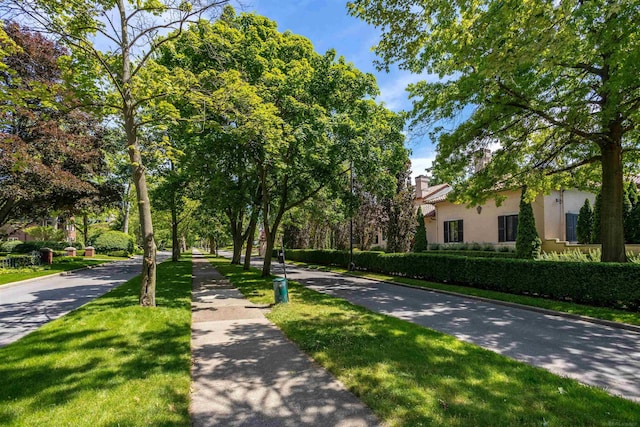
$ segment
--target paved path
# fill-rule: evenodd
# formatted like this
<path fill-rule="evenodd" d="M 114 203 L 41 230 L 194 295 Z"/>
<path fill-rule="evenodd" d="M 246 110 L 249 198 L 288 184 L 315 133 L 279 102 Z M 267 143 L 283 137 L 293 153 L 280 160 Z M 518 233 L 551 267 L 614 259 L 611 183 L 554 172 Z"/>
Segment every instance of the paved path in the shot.
<path fill-rule="evenodd" d="M 636 401 L 640 401 L 640 337 L 639 333 L 546 314 L 418 289 L 413 289 L 365 279 L 287 265 L 287 276 L 315 290 L 339 297 L 377 312 L 403 319 L 453 336 L 523 362 L 546 369 L 557 374 L 573 378 L 583 383 L 600 387 L 611 393 Z M 275 263 L 271 268 L 275 275 L 282 273 L 282 267 Z M 255 266 L 261 268 L 261 260 L 256 259 Z"/>
<path fill-rule="evenodd" d="M 137 257 L 131 260 L 117 261 L 88 269 L 84 269 L 59 275 L 53 275 L 19 283 L 0 286 L 0 347 L 7 345 L 35 330 L 41 326 L 81 306 L 121 284 L 140 274 L 141 268 L 141 258 Z M 168 253 L 158 253 L 158 262 L 167 259 Z"/>
<path fill-rule="evenodd" d="M 374 426 L 380 424 L 370 410 L 324 369 L 311 360 L 283 335 L 284 334 L 262 315 L 265 308 L 254 306 L 224 279 L 202 255 L 195 253 L 193 259 L 192 345 L 193 361 L 192 372 L 191 421 L 193 426 L 296 426 Z"/>

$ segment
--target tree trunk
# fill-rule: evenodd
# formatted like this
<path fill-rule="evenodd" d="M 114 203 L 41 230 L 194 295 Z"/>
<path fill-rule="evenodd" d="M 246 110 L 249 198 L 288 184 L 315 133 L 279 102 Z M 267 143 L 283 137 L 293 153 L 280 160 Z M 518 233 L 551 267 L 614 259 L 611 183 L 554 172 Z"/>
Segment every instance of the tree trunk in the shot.
<path fill-rule="evenodd" d="M 281 213 L 277 216 L 271 229 L 269 227 L 267 220 L 264 221 L 265 236 L 267 241 L 266 251 L 264 256 L 264 260 L 262 272 L 261 277 L 269 277 L 271 273 L 270 271 L 271 265 L 272 256 L 275 245 L 275 241 L 278 228 L 282 218 L 283 213 L 281 209 Z"/>
<path fill-rule="evenodd" d="M 144 172 L 144 168 L 141 163 L 141 158 L 139 150 L 135 146 L 129 150 L 132 163 L 134 172 L 134 183 L 136 190 L 138 200 L 140 225 L 143 242 L 143 256 L 140 297 L 139 301 L 141 306 L 155 306 L 156 270 L 156 249 L 147 184 Z"/>
<path fill-rule="evenodd" d="M 257 222 L 257 215 L 252 215 L 251 217 L 247 235 L 246 244 L 246 249 L 243 270 L 247 271 L 250 269 L 251 255 L 253 247 L 253 239 L 254 239 Z"/>
<path fill-rule="evenodd" d="M 241 256 L 242 248 L 244 241 L 244 239 L 241 232 L 239 232 L 234 234 L 233 239 L 233 250 L 232 263 L 237 265 L 241 264 Z"/>
<path fill-rule="evenodd" d="M 622 154 L 621 144 L 615 143 L 609 143 L 604 146 L 601 151 L 602 155 L 602 179 L 601 228 L 602 250 L 601 261 L 606 262 L 626 262 L 626 257 L 624 239 L 623 214 L 623 177 Z"/>
<path fill-rule="evenodd" d="M 124 0 L 118 0 L 117 5 L 120 16 L 121 33 L 120 44 L 122 51 L 122 73 L 121 78 L 122 89 L 121 93 L 122 101 L 122 114 L 127 142 L 127 149 L 130 158 L 133 181 L 136 191 L 144 254 L 142 265 L 140 298 L 139 302 L 141 306 L 155 306 L 156 272 L 156 247 L 152 223 L 151 208 L 149 199 L 144 167 L 142 161 L 141 154 L 137 142 L 137 128 L 135 124 L 136 107 L 131 90 L 131 55 L 129 43 L 129 30 L 125 4 Z"/>
<path fill-rule="evenodd" d="M 175 203 L 171 208 L 171 218 L 172 240 L 172 262 L 178 262 L 179 260 L 181 251 L 179 238 L 178 233 L 178 217 L 176 208 Z"/>
<path fill-rule="evenodd" d="M 210 244 L 209 253 L 212 254 L 217 254 L 217 243 L 215 238 L 209 238 L 209 246 Z"/>

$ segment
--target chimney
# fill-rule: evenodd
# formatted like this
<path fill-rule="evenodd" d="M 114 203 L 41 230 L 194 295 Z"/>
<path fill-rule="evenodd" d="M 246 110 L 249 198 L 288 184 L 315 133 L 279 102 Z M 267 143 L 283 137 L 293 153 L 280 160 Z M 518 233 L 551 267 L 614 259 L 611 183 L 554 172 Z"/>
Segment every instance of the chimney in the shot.
<path fill-rule="evenodd" d="M 428 176 L 424 175 L 420 175 L 415 178 L 416 185 L 415 186 L 415 196 L 416 198 L 420 198 L 425 197 L 427 193 L 427 189 L 429 188 L 429 180 Z"/>
<path fill-rule="evenodd" d="M 477 151 L 474 156 L 474 173 L 477 173 L 483 169 L 491 160 L 492 155 L 490 150 L 488 148 L 484 148 Z"/>

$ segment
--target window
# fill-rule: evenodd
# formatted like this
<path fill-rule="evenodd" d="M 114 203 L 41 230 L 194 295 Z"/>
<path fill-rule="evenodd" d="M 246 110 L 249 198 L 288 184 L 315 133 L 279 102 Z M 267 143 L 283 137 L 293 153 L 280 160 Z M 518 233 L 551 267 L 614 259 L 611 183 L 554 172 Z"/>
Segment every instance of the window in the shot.
<path fill-rule="evenodd" d="M 444 221 L 444 243 L 457 242 L 463 242 L 463 220 L 456 220 L 454 221 Z"/>
<path fill-rule="evenodd" d="M 498 216 L 498 242 L 512 242 L 516 241 L 517 235 L 518 219 L 518 215 L 507 215 L 503 216 Z"/>
<path fill-rule="evenodd" d="M 577 224 L 578 214 L 566 213 L 566 241 L 571 242 L 577 242 Z"/>

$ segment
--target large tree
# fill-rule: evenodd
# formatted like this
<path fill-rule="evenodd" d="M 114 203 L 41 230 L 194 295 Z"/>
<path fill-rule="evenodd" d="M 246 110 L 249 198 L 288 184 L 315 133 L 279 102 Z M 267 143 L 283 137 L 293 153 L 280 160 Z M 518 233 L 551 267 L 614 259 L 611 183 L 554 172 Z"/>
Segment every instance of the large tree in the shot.
<path fill-rule="evenodd" d="M 640 96 L 640 39 L 638 27 L 640 8 L 635 0 L 552 1 L 484 0 L 474 2 L 434 0 L 354 0 L 349 3 L 350 12 L 382 28 L 382 38 L 376 49 L 383 67 L 395 62 L 416 73 L 427 72 L 441 77 L 411 85 L 408 90 L 413 98 L 415 122 L 431 126 L 439 140 L 436 173 L 456 185 L 466 180 L 466 190 L 457 185 L 460 201 L 479 203 L 496 190 L 526 184 L 533 193 L 564 185 L 588 184 L 600 181 L 602 189 L 602 261 L 625 261 L 622 213 L 623 173 L 626 162 L 637 161 Z M 491 145 L 499 146 L 490 165 L 469 179 L 463 171 L 478 150 Z M 460 125 L 451 130 L 441 126 L 442 121 L 458 117 Z M 600 180 L 594 172 L 599 164 L 601 168 Z"/>
<path fill-rule="evenodd" d="M 211 129 L 212 137 L 230 146 L 232 155 L 227 157 L 232 173 L 226 181 L 241 190 L 227 196 L 246 207 L 259 200 L 267 244 L 263 275 L 270 274 L 271 255 L 279 228 L 286 212 L 305 203 L 326 187 L 343 188 L 351 165 L 360 177 L 371 186 L 393 187 L 395 174 L 406 160 L 402 134 L 403 119 L 367 98 L 376 95 L 377 89 L 374 78 L 361 72 L 331 51 L 322 56 L 315 52 L 309 40 L 289 32 L 280 33 L 274 21 L 252 14 L 236 15 L 233 9 L 227 8 L 221 19 L 212 24 L 204 21 L 193 27 L 181 38 L 167 47 L 162 64 L 187 68 L 197 76 L 201 92 L 208 93 L 207 116 L 219 126 Z M 253 198 L 247 199 L 232 194 L 249 194 Z M 258 211 L 253 207 L 251 218 Z"/>
<path fill-rule="evenodd" d="M 159 47 L 171 39 L 179 36 L 180 31 L 187 22 L 195 20 L 215 7 L 224 4 L 227 0 L 194 0 L 190 2 L 179 0 L 146 0 L 142 1 L 120 0 L 92 1 L 15 0 L 4 2 L 3 7 L 11 13 L 18 15 L 40 31 L 59 37 L 74 51 L 74 61 L 71 66 L 75 78 L 82 80 L 88 89 L 95 92 L 96 88 L 107 88 L 109 95 L 92 101 L 105 108 L 109 108 L 117 115 L 126 135 L 126 144 L 123 148 L 129 155 L 133 180 L 136 190 L 144 252 L 139 303 L 144 306 L 155 306 L 156 268 L 156 250 L 146 176 L 146 170 L 142 159 L 139 135 L 143 128 L 160 119 L 175 118 L 175 112 L 162 98 L 176 89 L 175 77 L 179 77 L 180 73 L 168 73 L 152 61 L 152 57 Z M 171 29 L 179 29 L 167 37 L 161 36 Z M 98 86 L 94 86 L 90 78 L 98 79 Z"/>
<path fill-rule="evenodd" d="M 40 216 L 47 216 L 53 211 L 74 211 L 89 200 L 104 200 L 103 195 L 113 195 L 105 180 L 99 178 L 106 174 L 104 151 L 106 147 L 98 121 L 90 114 L 79 109 L 73 88 L 63 84 L 63 73 L 58 64 L 67 53 L 64 47 L 45 38 L 39 34 L 27 31 L 13 22 L 4 27 L 9 40 L 15 48 L 0 61 L 0 85 L 2 89 L 1 107 L 3 111 L 0 133 L 0 226 L 12 221 L 21 220 L 28 222 Z"/>
<path fill-rule="evenodd" d="M 387 241 L 386 252 L 408 252 L 411 248 L 411 243 L 414 237 L 416 230 L 416 226 L 414 204 L 415 194 L 413 186 L 411 184 L 411 177 L 410 162 L 397 176 L 397 185 L 395 193 L 392 197 L 386 199 L 383 203 L 387 212 L 388 220 L 386 229 Z"/>

